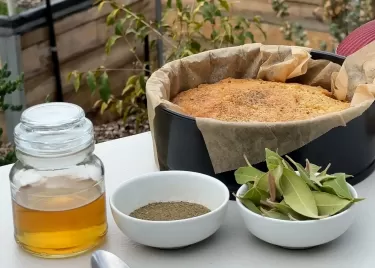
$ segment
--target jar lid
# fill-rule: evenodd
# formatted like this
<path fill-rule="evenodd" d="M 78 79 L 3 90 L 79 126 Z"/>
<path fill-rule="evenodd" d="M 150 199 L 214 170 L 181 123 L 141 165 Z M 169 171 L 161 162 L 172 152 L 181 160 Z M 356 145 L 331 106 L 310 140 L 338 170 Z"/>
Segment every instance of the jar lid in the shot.
<path fill-rule="evenodd" d="M 85 114 L 82 108 L 74 104 L 61 102 L 53 102 L 33 106 L 27 109 L 22 113 L 20 123 L 15 127 L 14 136 L 15 144 L 17 150 L 29 155 L 36 156 L 52 156 L 57 157 L 78 152 L 88 147 L 94 143 L 94 137 L 93 126 L 90 120 L 85 118 Z"/>

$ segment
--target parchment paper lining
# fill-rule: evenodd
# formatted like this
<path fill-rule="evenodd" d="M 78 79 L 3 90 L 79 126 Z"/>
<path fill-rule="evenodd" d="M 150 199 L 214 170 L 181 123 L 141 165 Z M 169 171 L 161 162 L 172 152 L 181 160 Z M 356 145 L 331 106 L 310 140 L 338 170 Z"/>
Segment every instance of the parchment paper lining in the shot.
<path fill-rule="evenodd" d="M 296 82 L 308 85 L 319 86 L 331 90 L 338 99 L 343 100 L 347 99 L 351 100 L 351 107 L 343 111 L 329 114 L 307 120 L 274 123 L 252 122 L 235 123 L 206 118 L 196 118 L 197 125 L 203 135 L 215 173 L 219 173 L 236 169 L 245 164 L 243 157 L 244 153 L 252 164 L 264 161 L 264 148 L 277 149 L 282 156 L 301 147 L 334 128 L 340 126 L 344 126 L 351 120 L 361 115 L 374 102 L 375 84 L 375 41 L 346 59 L 342 67 L 327 60 L 312 60 L 308 48 L 289 46 L 278 46 L 254 44 L 208 51 L 169 63 L 157 71 L 153 73 L 147 82 L 147 93 L 149 120 L 152 136 L 154 132 L 154 123 L 155 109 L 158 105 L 162 105 L 176 112 L 183 113 L 182 109 L 170 102 L 181 91 L 196 87 L 204 83 L 215 83 L 225 78 L 256 78 L 270 81 L 287 82 Z M 156 164 L 158 163 L 155 142 L 153 138 Z"/>

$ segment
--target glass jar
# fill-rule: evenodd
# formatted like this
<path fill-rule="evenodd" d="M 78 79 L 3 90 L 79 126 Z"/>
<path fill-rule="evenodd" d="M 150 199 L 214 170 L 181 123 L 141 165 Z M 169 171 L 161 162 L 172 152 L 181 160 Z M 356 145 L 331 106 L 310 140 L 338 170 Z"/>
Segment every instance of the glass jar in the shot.
<path fill-rule="evenodd" d="M 15 235 L 15 239 L 21 247 L 35 255 L 48 258 L 60 258 L 76 255 L 84 252 L 99 244 L 103 239 L 107 231 L 105 188 L 104 181 L 104 168 L 100 159 L 94 153 L 94 136 L 92 122 L 85 117 L 84 111 L 78 106 L 68 103 L 46 103 L 29 108 L 23 112 L 20 122 L 15 128 L 14 137 L 18 161 L 13 166 L 10 172 L 10 177 Z"/>

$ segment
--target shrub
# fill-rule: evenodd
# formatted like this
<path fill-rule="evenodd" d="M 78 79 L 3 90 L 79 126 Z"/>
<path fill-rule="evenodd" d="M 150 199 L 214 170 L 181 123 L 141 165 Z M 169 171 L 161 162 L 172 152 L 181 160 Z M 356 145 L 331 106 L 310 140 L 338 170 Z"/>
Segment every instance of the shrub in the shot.
<path fill-rule="evenodd" d="M 322 0 L 321 8 L 315 12 L 316 17 L 329 25 L 330 32 L 336 45 L 340 43 L 348 34 L 358 27 L 374 18 L 373 9 L 374 4 L 372 0 Z M 291 23 L 287 20 L 289 16 L 287 3 L 283 0 L 272 0 L 272 6 L 278 17 L 282 18 L 284 24 L 281 28 L 281 32 L 283 33 L 286 40 L 294 41 L 295 45 L 309 46 L 309 41 L 305 30 L 299 23 Z M 321 49 L 326 50 L 327 46 L 323 40 L 321 43 Z"/>
<path fill-rule="evenodd" d="M 23 89 L 21 87 L 23 80 L 23 75 L 22 75 L 14 80 L 9 79 L 11 75 L 11 73 L 8 69 L 7 63 L 0 69 L 0 112 L 4 112 L 8 110 L 15 111 L 20 111 L 23 107 L 18 105 L 13 105 L 9 103 L 6 103 L 5 98 L 7 95 L 11 94 L 15 91 Z M 17 160 L 14 149 L 1 158 L 0 156 L 0 166 L 1 166 L 13 163 Z M 0 128 L 0 139 L 3 134 L 3 130 L 4 129 Z M 0 146 L 3 144 L 0 140 Z"/>
<path fill-rule="evenodd" d="M 248 42 L 256 42 L 253 30 L 260 31 L 266 39 L 266 36 L 261 27 L 261 21 L 259 17 L 255 17 L 250 20 L 243 17 L 236 17 L 232 15 L 232 5 L 226 0 L 213 0 L 209 1 L 195 0 L 192 5 L 185 5 L 182 0 L 168 0 L 160 23 L 153 21 L 149 22 L 143 14 L 133 12 L 130 8 L 118 3 L 114 0 L 99 0 L 97 4 L 100 11 L 104 5 L 110 5 L 113 9 L 107 17 L 106 24 L 114 29 L 114 35 L 109 38 L 105 46 L 105 50 L 108 55 L 113 45 L 119 40 L 123 39 L 131 47 L 131 51 L 134 55 L 134 75 L 129 77 L 120 96 L 113 96 L 108 77 L 110 71 L 115 71 L 102 66 L 83 73 L 77 70 L 70 73 L 68 79 L 73 79 L 74 88 L 78 91 L 84 79 L 93 93 L 98 92 L 101 98 L 93 106 L 103 112 L 107 110 L 118 113 L 126 120 L 129 115 L 136 115 L 137 124 L 145 122 L 147 116 L 145 90 L 146 82 L 150 73 L 158 67 L 154 62 L 145 62 L 136 55 L 136 44 L 144 41 L 146 36 L 150 39 L 150 50 L 155 53 L 157 40 L 161 40 L 166 48 L 163 55 L 166 62 L 181 58 L 211 49 L 244 44 Z M 203 31 L 208 27 L 209 31 Z"/>

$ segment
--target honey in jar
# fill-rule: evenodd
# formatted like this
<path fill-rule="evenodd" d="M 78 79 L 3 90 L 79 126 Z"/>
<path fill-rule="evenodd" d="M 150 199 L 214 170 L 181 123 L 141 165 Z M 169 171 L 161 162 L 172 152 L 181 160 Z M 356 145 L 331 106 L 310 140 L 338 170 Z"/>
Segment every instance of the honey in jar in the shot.
<path fill-rule="evenodd" d="M 50 103 L 35 106 L 25 110 L 21 117 L 21 123 L 15 128 L 15 138 L 17 161 L 10 172 L 15 238 L 17 242 L 22 248 L 35 255 L 47 258 L 59 258 L 73 256 L 89 250 L 99 244 L 104 238 L 107 231 L 106 210 L 106 203 L 103 165 L 99 158 L 93 154 L 94 146 L 94 140 L 92 123 L 85 118 L 83 110 L 76 105 L 65 103 Z"/>

